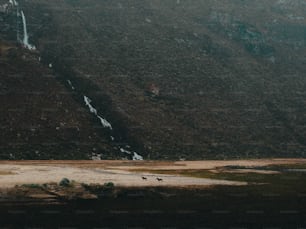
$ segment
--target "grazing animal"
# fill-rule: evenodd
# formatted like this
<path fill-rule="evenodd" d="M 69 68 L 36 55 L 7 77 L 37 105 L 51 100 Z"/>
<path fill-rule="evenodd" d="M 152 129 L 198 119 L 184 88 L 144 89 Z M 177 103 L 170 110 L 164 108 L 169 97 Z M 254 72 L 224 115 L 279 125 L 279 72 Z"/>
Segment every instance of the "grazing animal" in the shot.
<path fill-rule="evenodd" d="M 155 178 L 158 180 L 156 181 L 163 181 L 163 179 L 161 178 L 157 178 L 159 177 Z"/>
<path fill-rule="evenodd" d="M 147 180 L 147 177 L 142 176 L 143 181 L 144 180 Z"/>

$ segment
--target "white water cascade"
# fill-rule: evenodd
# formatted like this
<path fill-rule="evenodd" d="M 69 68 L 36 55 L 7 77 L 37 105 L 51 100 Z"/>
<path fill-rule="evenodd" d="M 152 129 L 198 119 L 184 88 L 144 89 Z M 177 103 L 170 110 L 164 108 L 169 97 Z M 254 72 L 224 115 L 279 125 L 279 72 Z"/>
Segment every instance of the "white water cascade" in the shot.
<path fill-rule="evenodd" d="M 111 130 L 113 130 L 111 123 L 102 117 L 98 115 L 98 110 L 91 105 L 92 100 L 88 97 L 86 96 L 82 97 L 84 98 L 85 105 L 88 107 L 90 112 L 94 114 L 100 120 L 101 124 L 104 128 L 108 128 Z M 127 145 L 125 149 L 122 147 L 120 148 L 120 152 L 125 153 L 131 156 L 132 158 L 132 160 L 143 160 L 143 157 L 135 152 L 130 151 L 126 149 L 131 147 Z M 92 155 L 92 160 L 99 160 L 101 157 L 101 155 L 94 153 Z M 70 80 L 67 80 L 68 84 L 72 87 L 72 90 L 76 90 L 75 89 L 72 85 Z M 112 136 L 110 136 L 111 140 L 113 141 L 116 139 Z"/>
<path fill-rule="evenodd" d="M 9 0 L 9 3 L 14 6 L 18 6 L 18 2 L 15 0 Z"/>
<path fill-rule="evenodd" d="M 22 44 L 23 42 L 24 47 L 30 50 L 36 50 L 36 47 L 30 44 L 29 43 L 28 39 L 29 39 L 27 31 L 27 27 L 26 20 L 25 16 L 22 10 L 21 9 L 21 13 L 20 11 L 21 15 L 23 24 L 23 39 Z"/>

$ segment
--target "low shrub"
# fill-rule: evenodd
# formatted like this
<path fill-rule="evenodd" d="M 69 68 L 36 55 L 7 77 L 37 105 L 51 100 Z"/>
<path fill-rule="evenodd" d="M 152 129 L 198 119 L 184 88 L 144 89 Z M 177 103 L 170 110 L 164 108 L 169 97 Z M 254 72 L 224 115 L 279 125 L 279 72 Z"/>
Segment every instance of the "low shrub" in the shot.
<path fill-rule="evenodd" d="M 114 183 L 112 182 L 106 182 L 108 183 L 104 183 L 103 187 L 105 188 L 112 189 L 115 187 Z"/>
<path fill-rule="evenodd" d="M 68 178 L 64 178 L 60 181 L 59 185 L 65 187 L 67 187 L 71 186 L 71 183 L 69 179 Z"/>

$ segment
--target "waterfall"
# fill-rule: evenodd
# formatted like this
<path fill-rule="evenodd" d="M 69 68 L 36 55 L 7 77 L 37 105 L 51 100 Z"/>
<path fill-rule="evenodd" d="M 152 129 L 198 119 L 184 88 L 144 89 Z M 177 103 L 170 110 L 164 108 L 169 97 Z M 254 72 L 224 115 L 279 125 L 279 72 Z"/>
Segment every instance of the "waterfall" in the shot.
<path fill-rule="evenodd" d="M 9 3 L 14 6 L 18 6 L 18 2 L 15 0 L 9 0 Z"/>
<path fill-rule="evenodd" d="M 28 38 L 27 28 L 26 19 L 24 14 L 22 10 L 21 9 L 21 13 L 20 11 L 21 15 L 23 24 L 23 39 L 22 44 L 23 42 L 24 47 L 30 50 L 34 50 L 36 49 L 35 46 L 34 46 L 28 43 L 30 42 L 28 40 L 29 36 Z"/>
<path fill-rule="evenodd" d="M 101 123 L 104 128 L 110 128 L 108 129 L 112 130 L 112 125 L 105 119 L 98 115 L 97 111 L 91 104 L 92 100 L 86 96 L 84 96 L 84 101 L 87 107 L 88 105 L 90 112 L 95 114 L 98 119 L 99 119 Z"/>
<path fill-rule="evenodd" d="M 21 11 L 22 20 L 23 24 L 23 41 L 24 45 L 27 45 L 28 43 L 28 36 L 27 32 L 26 19 L 24 15 L 23 11 Z"/>

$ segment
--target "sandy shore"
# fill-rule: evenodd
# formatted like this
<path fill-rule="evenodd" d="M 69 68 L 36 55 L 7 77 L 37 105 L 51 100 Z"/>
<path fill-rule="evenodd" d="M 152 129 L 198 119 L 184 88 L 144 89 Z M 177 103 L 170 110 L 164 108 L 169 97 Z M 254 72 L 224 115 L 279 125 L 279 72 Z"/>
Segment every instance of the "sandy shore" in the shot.
<path fill-rule="evenodd" d="M 0 187 L 14 187 L 15 185 L 28 184 L 40 184 L 54 182 L 58 182 L 65 177 L 71 180 L 74 180 L 78 182 L 90 184 L 91 183 L 103 184 L 107 182 L 112 182 L 119 186 L 139 187 L 154 186 L 198 186 L 221 185 L 244 185 L 244 182 L 239 182 L 220 180 L 185 177 L 173 175 L 166 175 L 146 173 L 136 172 L 129 172 L 124 170 L 116 169 L 109 170 L 101 168 L 80 168 L 60 165 L 60 166 L 49 165 L 51 166 L 43 165 L 0 165 L 0 176 Z M 147 179 L 145 180 L 142 178 L 144 175 Z M 162 181 L 156 179 L 161 177 Z"/>
<path fill-rule="evenodd" d="M 245 185 L 245 182 L 241 182 L 221 180 L 187 177 L 176 175 L 157 174 L 153 172 L 156 170 L 198 169 L 206 169 L 210 170 L 226 166 L 244 166 L 253 167 L 280 164 L 291 164 L 306 163 L 306 159 L 275 159 L 271 160 L 240 160 L 218 161 L 187 161 L 167 162 L 153 161 L 155 162 L 145 161 L 140 162 L 126 161 L 0 161 L 0 187 L 12 187 L 16 185 L 34 183 L 40 184 L 52 182 L 59 182 L 63 177 L 82 183 L 94 183 L 103 184 L 107 182 L 112 182 L 119 186 L 143 187 L 150 186 L 199 186 L 222 185 Z M 159 181 L 155 178 L 161 178 L 163 181 Z M 143 172 L 140 170 L 145 170 L 150 172 Z M 145 181 L 143 176 L 147 178 Z"/>

